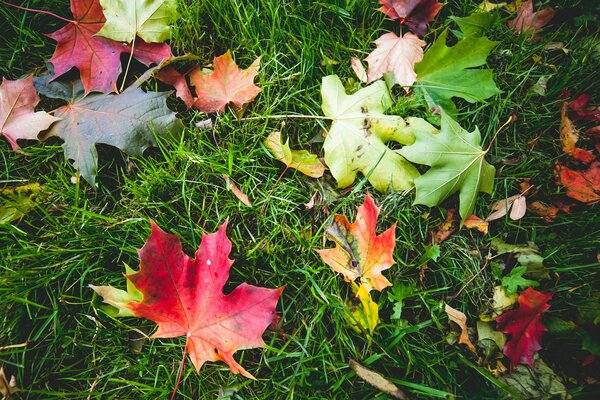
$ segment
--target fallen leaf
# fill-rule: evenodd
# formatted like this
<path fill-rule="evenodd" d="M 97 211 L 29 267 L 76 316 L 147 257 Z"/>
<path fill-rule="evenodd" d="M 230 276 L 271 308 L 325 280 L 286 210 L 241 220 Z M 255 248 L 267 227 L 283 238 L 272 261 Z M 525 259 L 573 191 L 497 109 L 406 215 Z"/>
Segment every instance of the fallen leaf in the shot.
<path fill-rule="evenodd" d="M 177 18 L 177 0 L 99 0 L 106 18 L 106 22 L 97 35 L 119 42 L 131 43 L 137 35 L 147 43 L 158 42 L 164 42 L 170 38 L 171 25 Z"/>
<path fill-rule="evenodd" d="M 459 338 L 459 343 L 464 344 L 473 352 L 475 353 L 475 347 L 469 338 L 468 333 L 467 322 L 467 318 L 465 314 L 453 308 L 447 304 L 445 304 L 445 311 L 450 321 L 458 325 L 461 331 Z"/>
<path fill-rule="evenodd" d="M 21 218 L 35 207 L 37 203 L 36 200 L 42 188 L 39 183 L 34 183 L 11 188 L 0 189 L 0 225 L 10 223 Z"/>
<path fill-rule="evenodd" d="M 487 221 L 480 218 L 474 214 L 470 216 L 464 221 L 464 226 L 468 229 L 475 229 L 482 233 L 484 235 L 488 233 L 489 224 Z"/>
<path fill-rule="evenodd" d="M 406 145 L 414 142 L 415 132 L 438 132 L 435 128 L 423 119 L 417 118 L 407 118 L 405 122 L 401 117 L 384 115 L 384 111 L 391 107 L 394 102 L 384 81 L 378 81 L 348 96 L 339 78 L 335 74 L 323 78 L 321 90 L 323 102 L 322 107 L 324 115 L 333 119 L 332 125 L 327 134 L 324 144 L 325 161 L 340 188 L 348 187 L 355 181 L 357 172 L 361 172 L 378 191 L 407 190 L 413 187 L 415 177 L 419 176 L 419 171 L 396 151 L 389 148 L 385 143 L 392 141 Z"/>
<path fill-rule="evenodd" d="M 578 148 L 576 144 L 579 138 L 579 133 L 568 116 L 568 103 L 564 102 L 561 111 L 561 118 L 560 129 L 559 129 L 563 152 L 569 155 L 575 159 L 585 164 L 589 164 L 597 158 L 589 151 Z"/>
<path fill-rule="evenodd" d="M 549 23 L 553 18 L 555 14 L 555 10 L 550 7 L 546 7 L 534 13 L 532 0 L 525 1 L 518 10 L 516 18 L 507 22 L 507 25 L 512 29 L 519 33 L 529 32 L 534 33 L 538 31 Z"/>
<path fill-rule="evenodd" d="M 143 301 L 132 301 L 126 304 L 134 316 L 149 319 L 157 323 L 158 329 L 151 338 L 170 338 L 186 336 L 185 350 L 198 372 L 206 361 L 223 361 L 228 364 L 232 372 L 253 378 L 232 356 L 237 350 L 262 347 L 264 343 L 261 336 L 276 315 L 275 308 L 283 287 L 276 289 L 261 288 L 243 283 L 226 295 L 222 293 L 233 261 L 228 258 L 232 245 L 226 235 L 227 222 L 222 225 L 216 233 L 203 235 L 201 244 L 193 260 L 183 253 L 179 237 L 164 232 L 152 221 L 152 232 L 145 245 L 138 253 L 140 257 L 140 272 L 125 276 L 143 295 Z M 91 286 L 108 304 L 112 304 L 114 288 L 107 286 Z"/>
<path fill-rule="evenodd" d="M 414 69 L 415 64 L 423 59 L 423 47 L 427 44 L 417 36 L 409 32 L 404 35 L 399 37 L 393 32 L 388 32 L 375 41 L 377 48 L 367 56 L 365 60 L 369 66 L 367 73 L 368 78 L 367 83 L 370 83 L 381 78 L 385 73 L 392 72 L 394 75 L 394 82 L 400 85 L 408 92 L 409 88 L 416 80 L 417 76 Z"/>
<path fill-rule="evenodd" d="M 177 97 L 181 99 L 186 105 L 187 109 L 191 108 L 194 103 L 194 99 L 191 92 L 189 87 L 185 76 L 179 72 L 173 67 L 169 67 L 160 70 L 160 72 L 155 77 L 164 83 L 172 86 L 176 89 L 176 93 Z"/>
<path fill-rule="evenodd" d="M 467 36 L 451 47 L 446 47 L 447 35 L 447 28 L 440 35 L 425 53 L 423 59 L 415 65 L 417 80 L 413 86 L 414 92 L 422 92 L 431 110 L 441 109 L 452 116 L 457 115 L 457 110 L 452 98 L 459 97 L 470 103 L 480 102 L 500 92 L 493 79 L 492 69 L 473 69 L 485 64 L 489 53 L 499 43 L 490 41 L 485 37 Z"/>
<path fill-rule="evenodd" d="M 456 22 L 465 37 L 473 36 L 478 37 L 482 36 L 494 25 L 498 18 L 497 13 L 481 12 L 475 12 L 467 17 L 462 17 L 450 16 L 451 19 Z"/>
<path fill-rule="evenodd" d="M 539 201 L 535 201 L 528 205 L 528 209 L 533 213 L 544 218 L 545 221 L 549 222 L 553 222 L 555 218 L 559 211 L 559 208 L 550 206 L 544 204 Z"/>
<path fill-rule="evenodd" d="M 409 400 L 405 393 L 394 384 L 385 378 L 380 374 L 361 365 L 353 359 L 349 359 L 349 366 L 356 374 L 359 377 L 372 386 L 385 393 L 395 398 L 400 399 Z"/>
<path fill-rule="evenodd" d="M 480 317 L 481 320 L 486 322 L 495 320 L 498 316 L 502 314 L 511 308 L 517 302 L 518 296 L 517 294 L 508 295 L 505 288 L 501 285 L 494 287 L 492 302 L 490 310 L 481 314 Z"/>
<path fill-rule="evenodd" d="M 266 146 L 277 160 L 283 163 L 290 168 L 296 169 L 306 175 L 315 178 L 321 177 L 326 169 L 324 165 L 319 160 L 317 156 L 305 150 L 291 150 L 289 146 L 289 140 L 282 144 L 281 133 L 277 131 L 271 133 L 265 141 Z"/>
<path fill-rule="evenodd" d="M 248 207 L 252 207 L 252 204 L 246 195 L 244 194 L 230 177 L 224 174 L 223 173 L 222 177 L 228 185 L 233 194 L 245 205 Z"/>
<path fill-rule="evenodd" d="M 484 220 L 489 222 L 503 217 L 506 215 L 509 210 L 511 210 L 509 217 L 513 220 L 518 220 L 524 216 L 527 208 L 526 197 L 522 194 L 518 194 L 496 202 L 491 205 L 493 212 Z"/>
<path fill-rule="evenodd" d="M 19 390 L 16 383 L 16 378 L 13 374 L 9 380 L 6 375 L 3 367 L 0 367 L 0 393 L 3 397 L 3 399 L 7 399 L 14 394 Z"/>
<path fill-rule="evenodd" d="M 320 196 L 319 192 L 317 191 L 316 191 L 311 198 L 308 203 L 305 203 L 304 206 L 306 210 L 310 210 L 310 209 L 314 208 L 315 204 L 316 204 L 317 200 Z"/>
<path fill-rule="evenodd" d="M 382 12 L 392 19 L 398 19 L 401 25 L 406 24 L 413 33 L 423 37 L 427 31 L 427 24 L 433 20 L 443 5 L 435 0 L 379 0 L 379 4 L 383 5 L 378 10 Z"/>
<path fill-rule="evenodd" d="M 448 209 L 445 220 L 440 224 L 428 232 L 429 242 L 433 245 L 438 245 L 447 239 L 460 228 L 460 218 L 456 214 L 456 209 Z"/>
<path fill-rule="evenodd" d="M 478 342 L 480 343 L 485 340 L 491 340 L 497 346 L 500 351 L 504 348 L 506 341 L 506 335 L 501 332 L 496 331 L 493 327 L 492 323 L 481 321 L 477 321 L 476 325 L 477 329 Z"/>
<path fill-rule="evenodd" d="M 372 336 L 379 322 L 378 305 L 372 299 L 368 289 L 363 285 L 357 285 L 352 282 L 352 290 L 358 300 L 358 304 L 348 304 L 348 309 L 351 315 L 349 319 L 352 326 L 358 333 L 365 333 L 370 336 Z"/>
<path fill-rule="evenodd" d="M 509 217 L 513 220 L 518 220 L 522 218 L 525 214 L 526 213 L 527 207 L 526 197 L 521 195 L 516 198 L 512 205 L 511 211 Z"/>
<path fill-rule="evenodd" d="M 351 67 L 360 81 L 365 82 L 369 81 L 368 80 L 367 72 L 364 67 L 362 63 L 359 58 L 353 57 L 350 59 L 350 63 Z"/>
<path fill-rule="evenodd" d="M 55 76 L 54 66 L 50 63 L 47 64 L 48 70 L 40 76 L 33 78 L 33 84 L 38 93 L 48 98 L 64 100 L 71 103 L 84 97 L 85 96 L 85 92 L 82 81 L 76 78 L 67 81 L 65 80 L 55 80 L 56 74 Z"/>
<path fill-rule="evenodd" d="M 556 374 L 540 357 L 536 356 L 534 364 L 529 366 L 521 365 L 517 365 L 511 372 L 500 377 L 502 382 L 515 391 L 518 396 L 513 396 L 513 398 L 530 399 L 545 399 L 568 400 L 572 398 L 567 389 L 560 375 Z"/>
<path fill-rule="evenodd" d="M 132 46 L 105 38 L 97 34 L 105 22 L 105 18 L 98 0 L 71 0 L 71 9 L 74 20 L 62 28 L 47 36 L 58 42 L 52 58 L 48 61 L 53 64 L 55 71 L 54 79 L 64 74 L 73 68 L 77 68 L 80 72 L 82 82 L 85 89 L 85 94 L 95 91 L 106 93 L 117 91 L 116 84 L 117 79 L 121 72 L 121 54 L 131 54 Z M 146 65 L 157 64 L 171 57 L 171 48 L 166 44 L 150 44 L 136 38 L 133 54 L 134 58 Z"/>
<path fill-rule="evenodd" d="M 345 216 L 338 214 L 326 229 L 328 238 L 336 243 L 336 247 L 332 249 L 324 249 L 316 250 L 326 264 L 330 266 L 334 271 L 341 273 L 347 282 L 353 282 L 360 277 L 361 284 L 368 292 L 372 289 L 380 291 L 391 284 L 381 273 L 396 263 L 393 258 L 393 252 L 395 244 L 395 224 L 380 235 L 376 235 L 376 226 L 379 210 L 368 192 L 363 204 L 358 207 L 355 223 L 351 224 Z"/>
<path fill-rule="evenodd" d="M 213 64 L 214 70 L 209 73 L 204 72 L 201 68 L 197 68 L 190 73 L 190 81 L 195 90 L 197 97 L 194 102 L 194 107 L 205 113 L 222 112 L 227 104 L 232 103 L 239 109 L 251 101 L 259 94 L 262 89 L 254 85 L 253 81 L 259 70 L 260 60 L 258 57 L 249 68 L 241 71 L 231 57 L 231 52 L 227 51 L 224 55 L 214 58 Z"/>
<path fill-rule="evenodd" d="M 549 279 L 549 274 L 543 263 L 545 259 L 539 255 L 539 250 L 538 246 L 531 242 L 527 244 L 510 244 L 506 243 L 499 238 L 492 238 L 491 247 L 495 250 L 498 255 L 507 253 L 511 253 L 515 255 L 519 264 L 528 268 L 526 275 L 531 278 L 539 280 L 545 279 Z"/>
<path fill-rule="evenodd" d="M 589 105 L 590 97 L 587 93 L 583 93 L 572 102 L 569 104 L 569 108 L 574 111 L 576 115 L 575 120 L 586 120 L 594 122 L 600 122 L 600 107 L 590 107 Z"/>
<path fill-rule="evenodd" d="M 400 154 L 410 161 L 432 167 L 425 174 L 415 179 L 416 193 L 415 203 L 431 206 L 439 204 L 454 193 L 459 192 L 460 204 L 459 213 L 463 221 L 472 214 L 478 192 L 491 193 L 494 183 L 495 168 L 484 160 L 488 150 L 481 149 L 481 136 L 477 127 L 473 132 L 469 132 L 464 129 L 446 113 L 442 113 L 441 131 L 437 134 L 417 130 L 415 143 L 399 150 Z"/>
<path fill-rule="evenodd" d="M 531 280 L 523 277 L 524 274 L 527 273 L 527 266 L 519 266 L 513 268 L 508 275 L 502 277 L 501 282 L 502 285 L 506 290 L 507 295 L 511 295 L 516 293 L 520 290 L 526 289 L 528 287 L 535 287 L 540 284 L 536 281 Z"/>
<path fill-rule="evenodd" d="M 485 12 L 489 12 L 499 8 L 501 8 L 507 5 L 507 3 L 506 2 L 494 3 L 487 0 L 485 0 L 477 6 L 479 9 Z"/>
<path fill-rule="evenodd" d="M 75 102 L 59 108 L 54 114 L 62 120 L 53 126 L 46 137 L 56 136 L 62 139 L 65 158 L 73 160 L 73 165 L 90 185 L 96 188 L 97 153 L 95 145 L 101 143 L 114 146 L 133 156 L 142 156 L 145 149 L 156 144 L 156 136 L 176 136 L 182 132 L 183 125 L 173 112 L 167 108 L 166 101 L 169 93 L 145 92 L 138 87 L 132 86 L 118 95 L 92 94 Z"/>
<path fill-rule="evenodd" d="M 7 139 L 13 150 L 21 148 L 16 141 L 20 139 L 33 140 L 38 140 L 38 134 L 42 131 L 48 129 L 52 124 L 60 119 L 41 111 L 35 113 L 34 109 L 40 100 L 34 88 L 32 75 L 30 77 L 13 81 L 3 78 L 0 87 L 0 134 Z"/>
<path fill-rule="evenodd" d="M 548 294 L 536 291 L 530 287 L 520 294 L 518 299 L 519 309 L 508 311 L 496 318 L 497 325 L 497 329 L 511 336 L 505 345 L 503 353 L 511 360 L 511 371 L 519 364 L 524 364 L 532 367 L 534 362 L 533 355 L 542 348 L 541 341 L 545 328 L 541 321 L 541 315 L 550 308 L 548 301 L 552 299 L 552 294 Z"/>
<path fill-rule="evenodd" d="M 593 204 L 600 201 L 600 161 L 594 161 L 587 170 L 577 171 L 558 164 L 556 166 L 556 173 L 560 184 L 566 188 L 566 195 L 574 199 L 587 204 Z"/>

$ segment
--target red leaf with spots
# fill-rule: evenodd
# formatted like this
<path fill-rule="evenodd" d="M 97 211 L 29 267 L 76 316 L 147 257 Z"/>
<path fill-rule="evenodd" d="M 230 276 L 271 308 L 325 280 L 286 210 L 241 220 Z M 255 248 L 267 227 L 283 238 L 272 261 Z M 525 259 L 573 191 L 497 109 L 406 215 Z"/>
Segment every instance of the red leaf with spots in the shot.
<path fill-rule="evenodd" d="M 407 25 L 412 32 L 422 37 L 427 31 L 427 24 L 433 20 L 443 5 L 435 0 L 379 0 L 379 3 L 382 5 L 378 10 L 384 13 L 391 19 L 399 19 L 400 23 Z"/>
<path fill-rule="evenodd" d="M 167 338 L 187 336 L 186 350 L 197 370 L 207 361 L 223 361 L 229 365 L 231 371 L 252 378 L 251 374 L 234 360 L 233 353 L 238 350 L 254 348 L 263 346 L 262 334 L 276 316 L 275 307 L 283 288 L 269 289 L 243 283 L 228 294 L 223 294 L 223 288 L 228 278 L 233 260 L 228 258 L 232 245 L 226 235 L 226 223 L 222 225 L 216 233 L 204 235 L 194 258 L 189 258 L 182 250 L 181 242 L 177 236 L 165 233 L 152 221 L 152 232 L 144 247 L 139 250 L 140 271 L 126 276 L 135 287 L 135 291 L 143 296 L 141 301 L 122 301 L 126 299 L 135 299 L 136 295 L 107 286 L 91 288 L 104 297 L 104 301 L 126 311 L 131 315 L 146 318 L 158 323 L 158 329 L 152 338 Z"/>
<path fill-rule="evenodd" d="M 519 308 L 515 310 L 507 311 L 496 319 L 498 330 L 510 335 L 510 338 L 506 344 L 503 353 L 511 360 L 511 370 L 519 364 L 525 364 L 532 367 L 534 362 L 533 358 L 534 354 L 542 348 L 541 341 L 543 334 L 546 330 L 541 321 L 541 314 L 550 308 L 549 302 L 553 295 L 539 292 L 530 287 L 522 292 L 518 298 Z"/>
<path fill-rule="evenodd" d="M 130 54 L 132 46 L 127 44 L 118 42 L 96 35 L 106 21 L 98 0 L 71 0 L 71 10 L 75 20 L 48 36 L 57 42 L 55 52 L 49 61 L 53 64 L 56 78 L 76 67 L 80 72 L 81 78 L 86 94 L 92 91 L 99 91 L 104 93 L 117 92 L 116 82 L 122 70 L 121 61 L 121 54 Z M 166 44 L 149 44 L 138 38 L 135 42 L 133 57 L 146 65 L 157 64 L 171 56 L 171 48 Z"/>

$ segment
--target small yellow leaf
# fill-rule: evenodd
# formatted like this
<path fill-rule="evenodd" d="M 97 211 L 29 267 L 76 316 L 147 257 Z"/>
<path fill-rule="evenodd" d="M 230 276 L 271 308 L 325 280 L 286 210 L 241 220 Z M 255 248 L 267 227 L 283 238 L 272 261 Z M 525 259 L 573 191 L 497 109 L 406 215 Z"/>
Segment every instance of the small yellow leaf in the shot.
<path fill-rule="evenodd" d="M 499 8 L 508 6 L 506 2 L 497 3 L 493 3 L 487 0 L 484 0 L 478 7 L 481 11 L 488 12 L 492 11 Z"/>
<path fill-rule="evenodd" d="M 319 160 L 317 156 L 305 150 L 291 150 L 287 141 L 282 143 L 280 132 L 275 131 L 265 140 L 265 144 L 275 158 L 289 167 L 297 170 L 306 175 L 314 178 L 318 178 L 322 176 L 326 168 Z"/>
<path fill-rule="evenodd" d="M 459 343 L 464 344 L 473 352 L 475 352 L 475 348 L 473 344 L 469 338 L 466 324 L 467 318 L 465 314 L 453 308 L 446 304 L 445 307 L 445 311 L 449 318 L 449 320 L 457 324 L 461 331 L 459 338 Z"/>
<path fill-rule="evenodd" d="M 350 305 L 348 308 L 352 314 L 351 318 L 354 329 L 361 333 L 367 333 L 368 335 L 372 335 L 379 321 L 378 312 L 378 305 L 373 301 L 367 288 L 363 285 L 358 285 L 352 282 L 352 289 L 360 303 L 356 305 Z"/>

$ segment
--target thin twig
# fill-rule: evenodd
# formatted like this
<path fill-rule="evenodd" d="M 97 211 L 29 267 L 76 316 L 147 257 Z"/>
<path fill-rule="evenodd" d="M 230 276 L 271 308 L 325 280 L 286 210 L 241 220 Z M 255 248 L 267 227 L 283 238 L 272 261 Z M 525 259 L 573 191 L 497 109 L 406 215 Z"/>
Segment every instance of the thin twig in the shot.
<path fill-rule="evenodd" d="M 75 22 L 75 21 L 65 18 L 51 12 L 37 9 L 33 9 L 24 7 L 10 3 L 6 2 L 4 2 L 4 4 L 21 10 L 32 12 L 45 14 L 49 15 L 66 22 L 71 23 Z"/>

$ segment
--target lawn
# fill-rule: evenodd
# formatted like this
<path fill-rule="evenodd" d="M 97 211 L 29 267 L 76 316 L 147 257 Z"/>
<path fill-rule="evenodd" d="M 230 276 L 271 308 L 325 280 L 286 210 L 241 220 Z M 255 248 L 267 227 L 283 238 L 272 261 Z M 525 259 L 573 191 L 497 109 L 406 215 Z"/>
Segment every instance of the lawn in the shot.
<path fill-rule="evenodd" d="M 186 338 L 149 339 L 157 324 L 144 318 L 118 318 L 107 312 L 89 284 L 125 288 L 125 265 L 138 269 L 138 252 L 150 234 L 151 221 L 181 239 L 185 253 L 192 257 L 204 235 L 215 232 L 226 221 L 234 261 L 225 293 L 244 282 L 267 288 L 285 287 L 276 308 L 278 319 L 264 334 L 265 347 L 235 352 L 235 358 L 256 380 L 232 373 L 224 362 L 207 362 L 198 374 L 188 358 L 185 362 L 176 399 L 383 399 L 391 396 L 364 382 L 348 365 L 350 358 L 382 375 L 412 398 L 588 398 L 600 398 L 600 297 L 598 204 L 585 204 L 565 197 L 565 188 L 556 184 L 555 164 L 574 165 L 560 147 L 561 105 L 587 92 L 593 105 L 600 103 L 600 44 L 598 2 L 581 0 L 534 1 L 535 10 L 552 5 L 557 15 L 535 38 L 515 32 L 505 24 L 516 14 L 502 7 L 486 36 L 497 43 L 486 60 L 500 93 L 473 104 L 457 98 L 457 121 L 470 132 L 479 127 L 484 150 L 492 142 L 486 161 L 496 167 L 493 193 L 478 195 L 474 213 L 485 219 L 493 203 L 522 192 L 524 182 L 534 186 L 527 191 L 528 201 L 552 205 L 558 200 L 574 204 L 549 222 L 529 209 L 518 221 L 506 217 L 490 222 L 487 235 L 463 227 L 440 243 L 437 260 L 427 256 L 432 244 L 429 234 L 445 220 L 448 209 L 459 209 L 458 196 L 452 196 L 437 206 L 414 205 L 415 190 L 380 193 L 360 173 L 352 186 L 340 189 L 329 171 L 316 180 L 278 162 L 264 144 L 266 136 L 280 130 L 293 149 L 307 149 L 323 158 L 324 133 L 332 125 L 328 119 L 293 116 L 322 116 L 321 81 L 327 75 L 338 74 L 349 94 L 364 87 L 350 66 L 351 57 L 365 58 L 383 32 L 399 32 L 398 23 L 377 10 L 376 0 L 277 1 L 179 0 L 179 14 L 168 41 L 175 55 L 194 54 L 200 59 L 183 61 L 181 69 L 208 65 L 229 49 L 240 68 L 247 68 L 260 56 L 260 72 L 254 82 L 263 90 L 242 112 L 229 107 L 217 115 L 188 109 L 172 95 L 167 102 L 186 126 L 180 139 L 158 138 L 158 146 L 147 150 L 142 157 L 131 157 L 109 145 L 98 145 L 97 190 L 81 178 L 63 155 L 62 141 L 54 137 L 40 144 L 24 141 L 21 151 L 13 151 L 7 140 L 0 139 L 0 212 L 15 202 L 6 189 L 38 182 L 42 187 L 24 216 L 0 225 L 0 364 L 20 389 L 11 399 L 168 399 L 176 386 Z M 477 336 L 476 322 L 491 309 L 494 289 L 519 262 L 516 253 L 496 254 L 491 239 L 538 247 L 548 273 L 534 289 L 554 295 L 542 319 L 546 329 L 538 355 L 534 368 L 508 372 L 510 361 Z M 396 223 L 393 257 L 396 264 L 383 272 L 393 286 L 371 294 L 379 309 L 379 322 L 372 335 L 351 326 L 347 305 L 355 299 L 350 285 L 324 262 L 315 250 L 334 247 L 325 230 L 338 213 L 353 221 L 368 191 L 381 210 L 377 225 L 378 234 Z M 0 76 L 13 80 L 43 73 L 56 43 L 44 35 L 65 26 L 65 22 L 46 14 L 23 11 L 1 3 Z M 423 37 L 429 47 L 449 26 L 449 46 L 456 43 L 461 35 L 454 18 L 472 14 L 480 1 L 447 1 Z M 439 127 L 439 115 L 432 113 L 423 98 L 393 87 L 394 104 L 387 114 L 423 118 Z M 464 312 L 476 352 L 457 342 L 458 328 L 449 323 L 444 304 Z M 71 18 L 67 0 L 30 0 L 16 3 Z M 232 180 L 253 203 L 245 206 L 228 187 Z M 38 110 L 52 110 L 62 103 L 42 96 Z M 148 90 L 170 90 L 154 78 L 143 86 Z M 135 61 L 127 78 L 131 81 L 146 69 Z M 579 145 L 594 151 L 594 137 L 583 135 Z M 574 122 L 582 132 L 594 124 L 583 120 Z M 207 130 L 196 125 L 210 117 L 214 126 Z M 561 382 L 565 387 L 551 388 L 547 381 Z M 315 207 L 305 206 L 317 192 Z"/>

